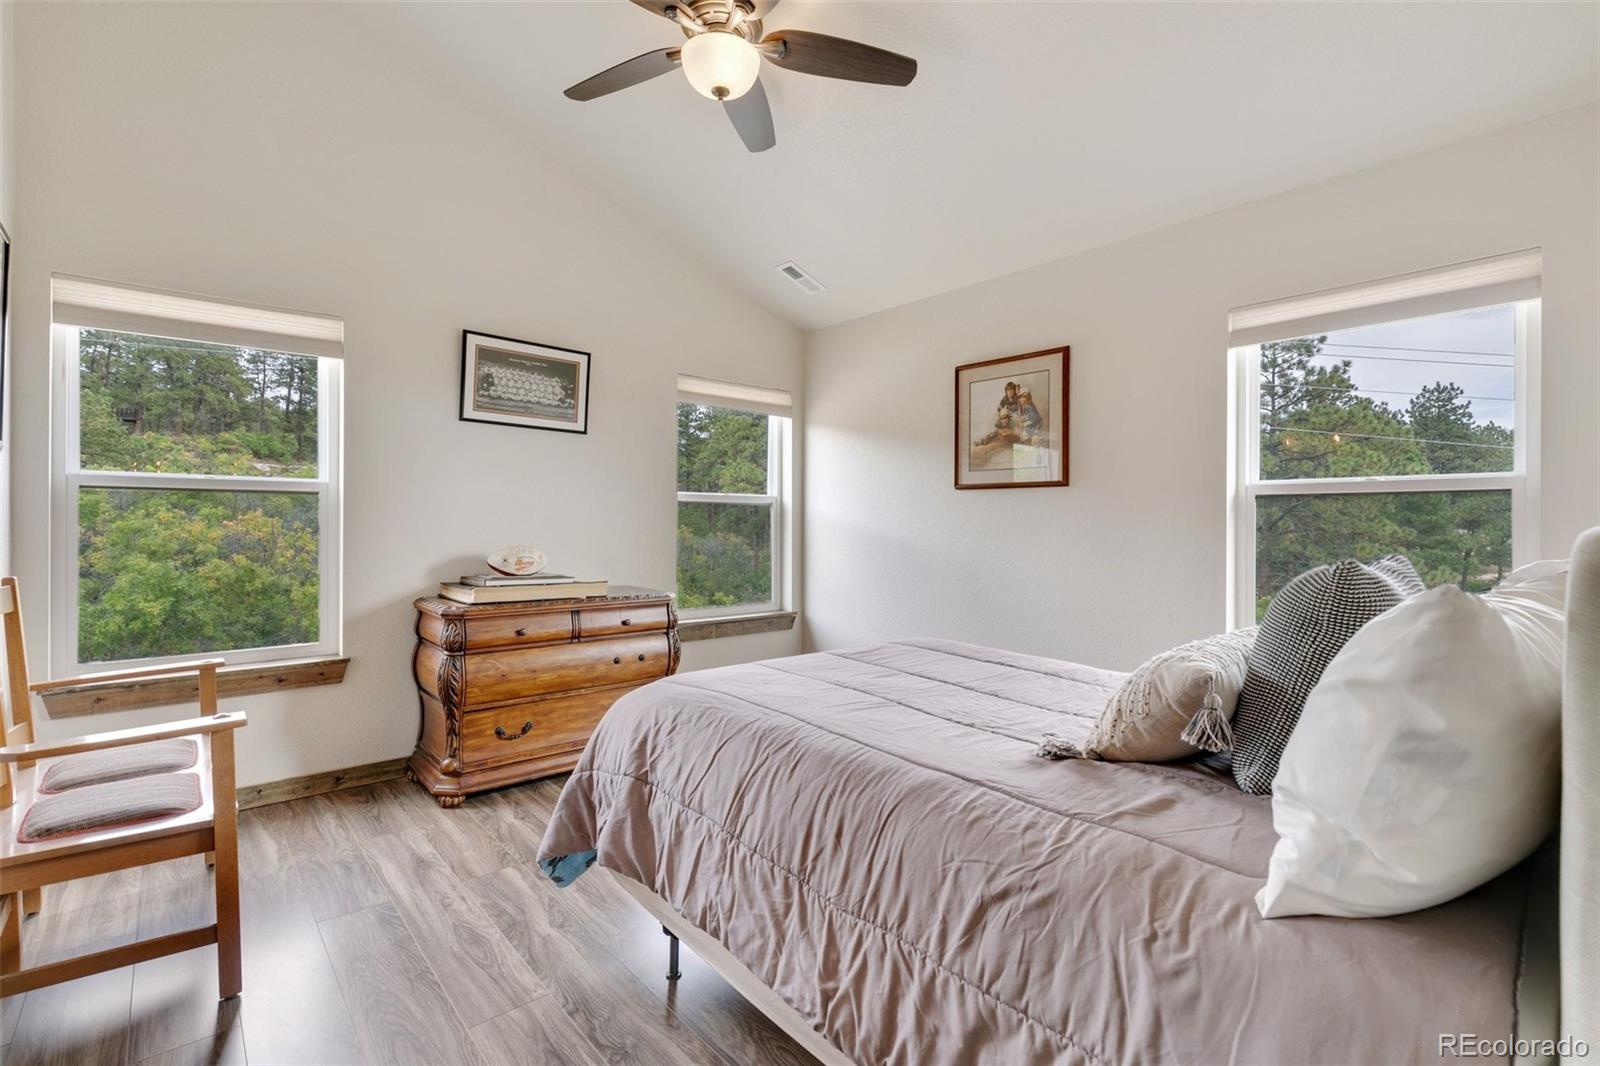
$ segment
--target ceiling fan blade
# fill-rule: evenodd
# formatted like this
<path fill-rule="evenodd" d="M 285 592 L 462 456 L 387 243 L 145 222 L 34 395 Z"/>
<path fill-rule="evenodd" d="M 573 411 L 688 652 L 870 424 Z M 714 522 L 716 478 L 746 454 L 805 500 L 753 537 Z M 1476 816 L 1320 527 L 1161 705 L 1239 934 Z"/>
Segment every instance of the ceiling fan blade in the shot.
<path fill-rule="evenodd" d="M 723 103 L 724 109 L 748 150 L 753 153 L 763 152 L 775 145 L 775 134 L 770 106 L 759 78 L 746 93 L 737 98 Z"/>
<path fill-rule="evenodd" d="M 780 30 L 764 36 L 762 45 L 781 44 L 781 49 L 762 49 L 769 60 L 784 68 L 813 75 L 862 82 L 901 86 L 909 84 L 917 73 L 917 63 L 914 59 L 861 43 L 808 31 Z"/>
<path fill-rule="evenodd" d="M 677 68 L 681 49 L 671 48 L 646 53 L 618 64 L 566 89 L 564 95 L 573 100 L 586 101 L 647 81 Z"/>

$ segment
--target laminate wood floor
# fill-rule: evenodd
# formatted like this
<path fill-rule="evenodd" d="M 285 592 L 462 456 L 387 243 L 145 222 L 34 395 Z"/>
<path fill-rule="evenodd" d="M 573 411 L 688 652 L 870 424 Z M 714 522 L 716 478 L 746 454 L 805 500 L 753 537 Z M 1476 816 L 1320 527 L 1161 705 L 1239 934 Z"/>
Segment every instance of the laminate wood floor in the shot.
<path fill-rule="evenodd" d="M 562 778 L 476 795 L 458 810 L 442 810 L 411 782 L 395 781 L 244 811 L 240 817 L 245 990 L 241 998 L 218 1004 L 214 948 L 202 949 L 0 1000 L 0 1061 L 7 1066 L 190 1066 L 194 1064 L 596 1064 L 810 1066 L 814 1061 L 685 947 L 680 982 L 664 981 L 668 945 L 658 926 L 609 879 L 593 875 L 562 891 L 539 874 L 533 859 Z M 197 857 L 45 888 L 43 913 L 23 924 L 25 966 L 213 921 L 210 874 Z"/>

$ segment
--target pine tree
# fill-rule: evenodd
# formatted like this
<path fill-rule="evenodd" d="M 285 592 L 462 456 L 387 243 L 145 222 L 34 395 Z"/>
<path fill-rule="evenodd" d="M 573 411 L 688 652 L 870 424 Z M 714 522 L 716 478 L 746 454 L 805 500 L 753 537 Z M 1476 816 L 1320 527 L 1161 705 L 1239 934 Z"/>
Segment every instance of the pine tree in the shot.
<path fill-rule="evenodd" d="M 1470 453 L 1476 449 L 1460 445 L 1472 445 L 1474 436 L 1474 422 L 1470 401 L 1463 399 L 1464 389 L 1453 383 L 1437 382 L 1420 390 L 1411 400 L 1408 407 L 1408 417 L 1413 433 L 1418 440 L 1432 473 L 1461 473 L 1477 469 L 1477 462 Z"/>

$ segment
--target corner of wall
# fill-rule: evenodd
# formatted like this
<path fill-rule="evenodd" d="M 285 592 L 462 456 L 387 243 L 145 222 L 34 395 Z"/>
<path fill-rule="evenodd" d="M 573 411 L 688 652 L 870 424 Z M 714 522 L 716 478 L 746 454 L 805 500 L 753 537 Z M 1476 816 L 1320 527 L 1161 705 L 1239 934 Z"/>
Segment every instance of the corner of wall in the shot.
<path fill-rule="evenodd" d="M 14 198 L 14 95 L 13 91 L 15 4 L 3 3 L 0 7 L 0 224 L 9 236 L 14 234 L 13 214 Z M 11 454 L 10 439 L 12 392 L 10 381 L 11 361 L 8 357 L 0 371 L 0 573 L 11 573 Z M 0 341 L 0 350 L 10 354 L 7 338 Z"/>

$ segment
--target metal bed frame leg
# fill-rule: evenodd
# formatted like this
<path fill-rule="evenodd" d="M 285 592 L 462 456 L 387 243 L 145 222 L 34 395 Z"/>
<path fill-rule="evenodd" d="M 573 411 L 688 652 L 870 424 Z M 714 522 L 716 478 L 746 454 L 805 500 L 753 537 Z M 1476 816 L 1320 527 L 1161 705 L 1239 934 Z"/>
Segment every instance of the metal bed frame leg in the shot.
<path fill-rule="evenodd" d="M 681 978 L 680 961 L 680 943 L 679 938 L 663 925 L 662 932 L 669 938 L 669 965 L 666 977 L 667 981 L 676 981 Z"/>

